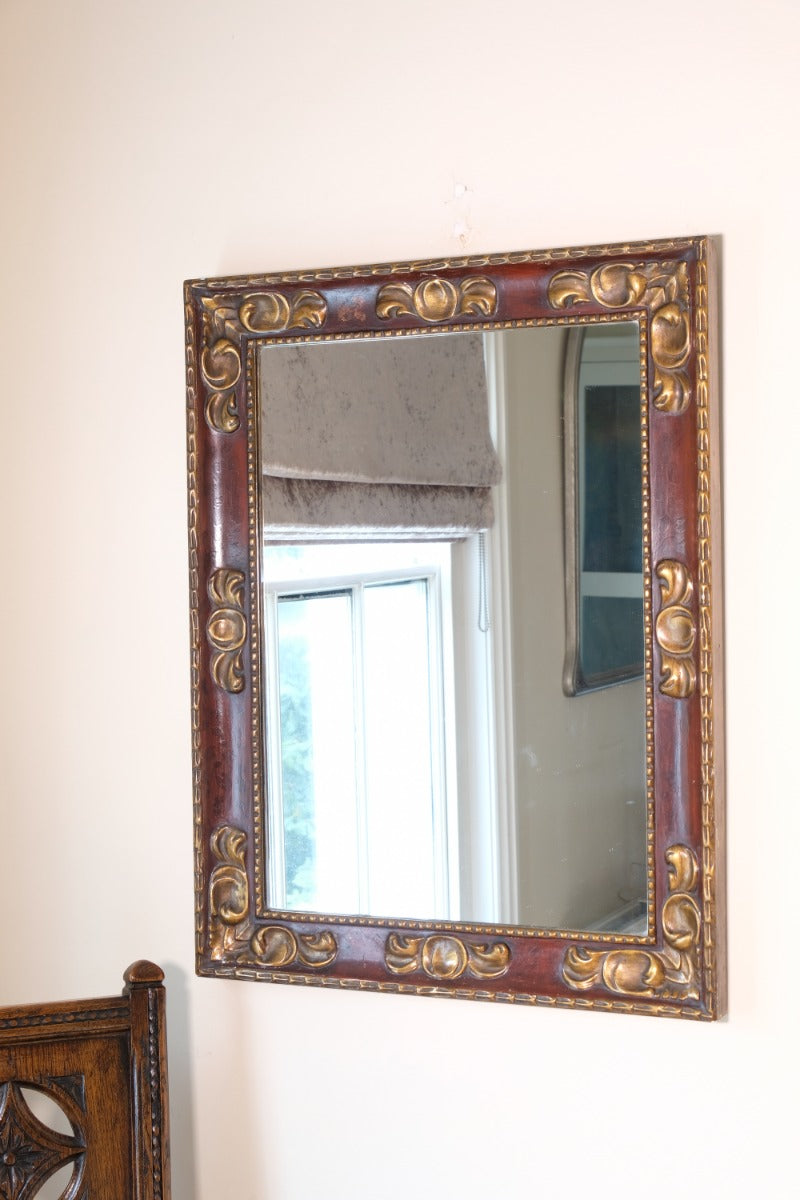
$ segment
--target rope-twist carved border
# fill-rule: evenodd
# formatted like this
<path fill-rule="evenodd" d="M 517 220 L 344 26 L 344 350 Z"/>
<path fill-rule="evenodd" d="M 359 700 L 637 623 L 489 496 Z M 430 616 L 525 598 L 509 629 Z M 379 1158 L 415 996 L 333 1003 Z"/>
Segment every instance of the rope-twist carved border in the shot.
<path fill-rule="evenodd" d="M 195 889 L 195 948 L 198 955 L 202 948 L 202 932 L 205 885 L 203 862 L 201 794 L 202 770 L 200 720 L 200 650 L 198 534 L 197 445 L 196 411 L 197 391 L 196 348 L 190 290 L 188 284 L 184 291 L 185 336 L 186 346 L 187 422 L 188 531 L 190 603 L 191 703 L 191 732 Z"/>
<path fill-rule="evenodd" d="M 697 301 L 695 309 L 695 333 L 697 349 L 697 470 L 698 568 L 700 644 L 699 665 L 699 690 L 701 710 L 701 784 L 703 863 L 703 976 L 705 997 L 710 1013 L 714 1016 L 714 998 L 716 993 L 715 918 L 715 870 L 716 848 L 714 758 L 712 603 L 712 574 L 710 512 L 711 503 L 710 462 L 708 331 L 709 316 L 706 247 L 701 244 L 697 269 Z"/>
<path fill-rule="evenodd" d="M 449 258 L 438 258 L 376 264 L 337 267 L 245 276 L 217 277 L 201 281 L 211 289 L 241 288 L 245 286 L 256 288 L 365 279 L 389 275 L 400 276 L 426 272 L 547 263 L 559 261 L 579 261 L 592 258 L 627 255 L 645 256 L 686 250 L 696 245 L 696 239 L 663 239 L 650 241 L 594 245 L 586 247 L 567 247 L 541 251 L 502 252 Z"/>
<path fill-rule="evenodd" d="M 160 1075 L 158 1001 L 155 988 L 148 988 L 148 1081 L 151 1109 L 151 1122 L 150 1135 L 152 1160 L 153 1200 L 162 1200 L 162 1118 L 161 1095 L 159 1084 Z"/>
<path fill-rule="evenodd" d="M 253 778 L 253 795 L 252 814 L 256 864 L 254 886 L 256 911 L 261 914 L 265 907 L 263 859 L 264 839 L 262 794 L 263 790 L 262 757 L 262 710 L 259 582 L 261 575 L 262 522 L 259 504 L 260 491 L 258 486 L 260 433 L 257 422 L 256 383 L 258 352 L 261 343 L 251 340 L 247 346 L 246 399 L 248 526 L 250 641 L 251 663 L 251 755 Z"/>

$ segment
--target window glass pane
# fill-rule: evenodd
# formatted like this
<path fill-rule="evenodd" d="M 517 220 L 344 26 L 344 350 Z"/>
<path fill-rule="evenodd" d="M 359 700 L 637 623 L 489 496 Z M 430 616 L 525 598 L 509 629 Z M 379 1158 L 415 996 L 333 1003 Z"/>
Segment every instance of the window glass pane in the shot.
<path fill-rule="evenodd" d="M 294 582 L 314 580 L 344 581 L 401 570 L 406 572 L 431 567 L 443 567 L 449 560 L 450 542 L 375 542 L 356 543 L 284 544 L 269 544 L 265 546 L 264 557 L 265 580 L 269 583 L 290 585 Z"/>
<path fill-rule="evenodd" d="M 629 572 L 642 574 L 641 456 L 640 443 L 640 399 L 638 383 L 628 386 L 597 385 L 585 387 L 583 535 L 583 570 L 590 572 Z"/>
<path fill-rule="evenodd" d="M 352 643 L 350 595 L 344 592 L 305 597 L 281 598 L 278 603 L 279 685 L 281 724 L 281 766 L 287 907 L 305 911 L 358 911 L 358 856 Z"/>
<path fill-rule="evenodd" d="M 423 579 L 401 583 L 367 587 L 364 592 L 365 732 L 370 874 L 371 880 L 370 910 L 375 913 L 428 918 L 442 913 L 437 894 L 442 884 L 437 878 L 437 857 L 443 850 L 441 833 L 433 816 L 439 781 L 438 747 L 431 745 L 431 668 L 429 654 L 427 583 Z"/>
<path fill-rule="evenodd" d="M 445 777 L 448 754 L 444 718 L 442 579 L 449 580 L 450 545 L 434 543 L 266 546 L 265 557 L 269 638 L 275 638 L 264 665 L 275 697 L 268 720 L 270 858 L 269 904 L 297 910 L 449 918 L 453 888 L 458 886 L 457 842 L 452 840 L 452 878 L 448 879 L 448 830 Z"/>
<path fill-rule="evenodd" d="M 621 596 L 588 595 L 584 594 L 581 599 L 582 668 L 585 679 L 602 678 L 625 669 L 631 675 L 643 669 L 643 600 Z"/>

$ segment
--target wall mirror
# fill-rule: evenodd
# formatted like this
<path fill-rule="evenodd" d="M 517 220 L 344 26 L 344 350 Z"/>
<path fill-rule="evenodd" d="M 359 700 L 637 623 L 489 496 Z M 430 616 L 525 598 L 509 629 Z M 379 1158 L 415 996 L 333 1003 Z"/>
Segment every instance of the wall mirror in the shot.
<path fill-rule="evenodd" d="M 198 973 L 209 975 L 712 1018 L 724 1007 L 721 860 L 721 681 L 714 242 L 696 239 L 195 281 L 185 286 Z"/>

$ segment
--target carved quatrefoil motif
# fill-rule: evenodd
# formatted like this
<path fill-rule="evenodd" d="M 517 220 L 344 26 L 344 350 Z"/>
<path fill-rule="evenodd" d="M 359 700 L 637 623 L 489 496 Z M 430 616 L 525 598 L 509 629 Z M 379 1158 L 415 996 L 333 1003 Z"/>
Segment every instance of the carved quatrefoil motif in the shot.
<path fill-rule="evenodd" d="M 57 1170 L 85 1153 L 85 1139 L 79 1127 L 73 1135 L 60 1133 L 43 1123 L 31 1110 L 26 1100 L 20 1083 L 13 1081 L 0 1085 L 0 1200 L 33 1200 L 43 1183 Z M 61 1100 L 82 1099 L 82 1076 L 50 1081 L 52 1087 L 36 1084 L 36 1090 L 42 1092 L 63 1111 Z M 72 1188 L 70 1195 L 79 1194 Z"/>

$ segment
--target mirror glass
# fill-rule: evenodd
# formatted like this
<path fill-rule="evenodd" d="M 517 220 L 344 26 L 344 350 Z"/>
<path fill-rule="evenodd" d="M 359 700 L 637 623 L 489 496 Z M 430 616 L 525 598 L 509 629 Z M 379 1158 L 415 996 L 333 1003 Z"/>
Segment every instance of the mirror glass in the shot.
<path fill-rule="evenodd" d="M 268 853 L 263 869 L 271 909 L 637 934 L 646 932 L 647 824 L 642 546 L 639 324 L 609 321 L 579 327 L 530 327 L 502 331 L 261 345 L 257 362 L 261 422 L 264 640 L 263 657 Z"/>
<path fill-rule="evenodd" d="M 568 696 L 643 676 L 643 630 L 641 409 L 638 329 L 630 324 L 608 324 L 577 328 L 568 334 L 565 368 L 564 417 L 565 455 L 565 557 L 567 600 L 567 626 L 564 686 Z"/>

